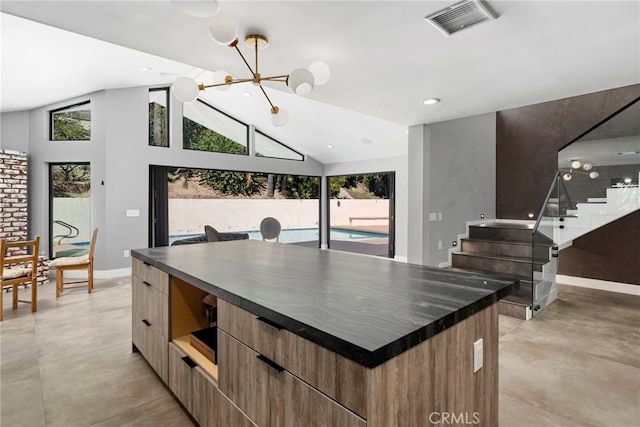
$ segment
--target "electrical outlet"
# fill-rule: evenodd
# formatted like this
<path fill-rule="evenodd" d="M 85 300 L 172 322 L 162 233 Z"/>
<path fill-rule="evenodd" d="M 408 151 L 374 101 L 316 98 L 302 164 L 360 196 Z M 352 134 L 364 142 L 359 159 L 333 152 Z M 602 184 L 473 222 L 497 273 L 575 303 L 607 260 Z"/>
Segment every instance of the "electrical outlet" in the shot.
<path fill-rule="evenodd" d="M 481 369 L 483 365 L 483 340 L 482 338 L 474 342 L 473 346 L 474 350 L 473 353 L 473 357 L 474 373 Z"/>
<path fill-rule="evenodd" d="M 128 250 L 124 250 L 124 257 L 126 258 L 130 257 L 130 251 Z"/>

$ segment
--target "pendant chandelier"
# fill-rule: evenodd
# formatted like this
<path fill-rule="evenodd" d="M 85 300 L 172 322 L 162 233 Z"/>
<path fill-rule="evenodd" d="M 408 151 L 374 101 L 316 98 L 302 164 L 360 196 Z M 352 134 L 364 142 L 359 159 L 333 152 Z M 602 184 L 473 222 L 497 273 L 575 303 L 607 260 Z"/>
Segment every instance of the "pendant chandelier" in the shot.
<path fill-rule="evenodd" d="M 588 175 L 591 179 L 595 179 L 599 177 L 599 173 L 592 170 L 594 164 L 587 162 L 583 164 L 577 160 L 569 160 L 570 164 L 570 168 L 562 175 L 564 181 L 571 181 L 573 174 L 581 174 Z"/>
<path fill-rule="evenodd" d="M 328 66 L 323 62 L 319 61 L 312 63 L 308 69 L 298 68 L 287 74 L 264 76 L 259 71 L 259 51 L 266 48 L 269 42 L 266 36 L 259 34 L 250 34 L 245 36 L 244 41 L 247 47 L 253 50 L 254 56 L 254 63 L 253 68 L 238 47 L 239 41 L 237 37 L 238 30 L 237 25 L 233 19 L 226 15 L 218 13 L 218 5 L 216 0 L 171 0 L 172 4 L 185 14 L 196 17 L 208 17 L 212 15 L 209 26 L 209 33 L 216 43 L 229 46 L 236 51 L 249 70 L 251 75 L 247 78 L 235 78 L 223 70 L 219 70 L 213 73 L 213 84 L 198 83 L 189 77 L 180 77 L 172 84 L 172 92 L 179 101 L 188 103 L 196 100 L 200 91 L 212 88 L 226 90 L 232 85 L 244 83 L 251 83 L 259 87 L 270 106 L 271 121 L 274 126 L 285 126 L 288 122 L 288 113 L 273 103 L 267 94 L 262 84 L 264 82 L 278 82 L 283 83 L 289 88 L 291 92 L 299 96 L 307 96 L 315 86 L 323 84 L 328 80 L 330 73 Z"/>

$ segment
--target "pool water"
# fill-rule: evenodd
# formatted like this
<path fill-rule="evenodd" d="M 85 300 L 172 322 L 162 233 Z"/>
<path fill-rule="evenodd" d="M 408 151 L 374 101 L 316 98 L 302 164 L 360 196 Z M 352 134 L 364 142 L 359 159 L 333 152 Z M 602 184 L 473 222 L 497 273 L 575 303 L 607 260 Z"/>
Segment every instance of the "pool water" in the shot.
<path fill-rule="evenodd" d="M 330 236 L 331 240 L 351 241 L 364 241 L 374 239 L 388 238 L 387 234 L 358 231 L 349 230 L 337 228 L 330 228 Z M 319 228 L 305 228 L 303 229 L 283 229 L 279 237 L 280 243 L 291 243 L 309 241 L 319 241 Z M 263 240 L 259 230 L 251 230 L 249 231 L 236 231 L 239 233 L 245 233 L 249 234 L 249 238 L 255 240 Z M 188 235 L 170 235 L 170 244 L 179 239 L 198 236 L 203 234 L 192 234 Z"/>

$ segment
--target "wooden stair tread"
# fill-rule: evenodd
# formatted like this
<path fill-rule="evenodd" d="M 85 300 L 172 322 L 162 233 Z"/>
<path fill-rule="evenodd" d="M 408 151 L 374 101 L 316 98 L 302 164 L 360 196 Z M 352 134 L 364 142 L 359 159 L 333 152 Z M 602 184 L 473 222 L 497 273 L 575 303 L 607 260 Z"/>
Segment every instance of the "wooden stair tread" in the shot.
<path fill-rule="evenodd" d="M 466 237 L 461 239 L 461 241 L 475 242 L 488 243 L 494 243 L 514 245 L 531 246 L 532 242 L 531 241 L 515 240 L 507 239 L 485 238 L 476 238 Z M 546 243 L 538 243 L 535 245 L 541 247 L 543 246 L 550 247 L 553 245 Z"/>
<path fill-rule="evenodd" d="M 452 255 L 457 255 L 488 259 L 503 261 L 509 261 L 523 263 L 533 263 L 537 265 L 542 265 L 549 261 L 547 261 L 540 259 L 533 260 L 529 257 L 519 257 L 499 255 L 485 253 L 479 252 L 472 252 L 460 251 L 455 253 Z"/>
<path fill-rule="evenodd" d="M 511 223 L 487 223 L 482 225 L 478 224 L 470 225 L 470 227 L 487 228 L 499 228 L 510 229 L 533 230 L 533 224 Z"/>

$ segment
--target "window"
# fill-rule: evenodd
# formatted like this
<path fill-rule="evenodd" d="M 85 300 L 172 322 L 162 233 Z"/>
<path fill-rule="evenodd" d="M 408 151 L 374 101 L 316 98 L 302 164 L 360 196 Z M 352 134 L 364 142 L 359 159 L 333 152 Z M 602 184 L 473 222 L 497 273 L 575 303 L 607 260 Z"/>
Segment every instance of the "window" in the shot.
<path fill-rule="evenodd" d="M 270 137 L 256 130 L 255 135 L 255 144 L 256 156 L 263 157 L 286 159 L 302 161 L 305 157 L 303 155 Z"/>
<path fill-rule="evenodd" d="M 248 155 L 248 126 L 238 121 L 200 100 L 190 103 L 183 103 L 183 148 L 187 149 L 216 152 Z"/>
<path fill-rule="evenodd" d="M 168 105 L 169 93 L 168 88 L 161 88 L 157 89 L 149 89 L 149 121 L 149 146 L 169 147 L 169 134 Z"/>
<path fill-rule="evenodd" d="M 90 140 L 91 136 L 91 114 L 90 101 L 81 103 L 50 111 L 50 141 L 67 141 Z"/>
<path fill-rule="evenodd" d="M 258 226 L 265 217 L 275 217 L 280 223 L 282 228 L 279 243 L 295 243 L 312 247 L 319 247 L 319 209 L 320 181 L 318 177 L 239 171 L 181 168 L 161 166 L 151 166 L 150 211 L 151 239 L 150 246 L 164 246 L 183 239 L 203 237 L 205 225 L 210 225 L 218 231 L 224 233 L 247 233 L 251 239 L 263 240 Z"/>
<path fill-rule="evenodd" d="M 86 254 L 91 238 L 90 210 L 91 204 L 91 190 L 90 186 L 91 172 L 89 163 L 51 163 L 49 167 L 50 191 L 50 250 L 51 258 Z"/>

